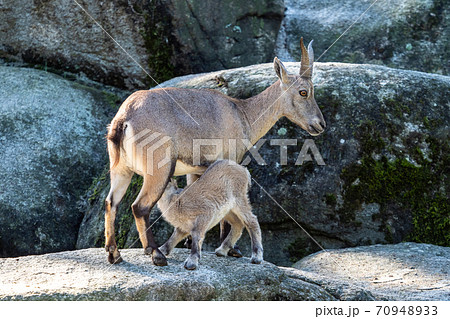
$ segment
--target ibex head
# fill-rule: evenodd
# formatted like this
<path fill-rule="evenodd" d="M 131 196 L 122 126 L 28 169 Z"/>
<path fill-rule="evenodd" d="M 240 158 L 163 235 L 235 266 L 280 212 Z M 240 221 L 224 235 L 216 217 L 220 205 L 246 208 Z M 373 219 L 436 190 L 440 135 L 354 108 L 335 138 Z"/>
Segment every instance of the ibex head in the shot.
<path fill-rule="evenodd" d="M 299 75 L 293 75 L 289 74 L 281 61 L 277 58 L 274 59 L 274 68 L 277 75 L 280 80 L 281 92 L 280 105 L 283 111 L 283 115 L 296 124 L 305 130 L 310 134 L 314 136 L 318 135 L 324 131 L 326 124 L 322 114 L 314 98 L 314 90 L 311 78 L 313 69 L 314 55 L 312 47 L 312 40 L 306 49 L 303 43 L 303 38 L 301 38 L 300 43 L 302 53 L 300 70 Z"/>
<path fill-rule="evenodd" d="M 177 186 L 177 181 L 173 178 L 171 178 L 168 183 L 166 187 L 165 191 L 160 200 L 163 204 L 164 206 L 168 206 L 173 199 L 174 197 L 174 195 L 178 195 L 182 191 L 184 190 L 180 188 Z"/>

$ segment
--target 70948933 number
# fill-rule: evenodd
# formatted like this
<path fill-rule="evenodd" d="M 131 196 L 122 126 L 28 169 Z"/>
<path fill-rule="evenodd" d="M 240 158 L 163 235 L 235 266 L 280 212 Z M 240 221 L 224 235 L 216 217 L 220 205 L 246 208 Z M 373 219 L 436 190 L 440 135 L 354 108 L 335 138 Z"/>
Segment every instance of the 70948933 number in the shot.
<path fill-rule="evenodd" d="M 377 315 L 387 315 L 385 316 L 391 315 L 395 316 L 396 315 L 429 315 L 434 316 L 438 314 L 437 310 L 437 306 L 404 306 L 400 307 L 396 306 L 375 306 L 378 308 L 377 313 Z"/>

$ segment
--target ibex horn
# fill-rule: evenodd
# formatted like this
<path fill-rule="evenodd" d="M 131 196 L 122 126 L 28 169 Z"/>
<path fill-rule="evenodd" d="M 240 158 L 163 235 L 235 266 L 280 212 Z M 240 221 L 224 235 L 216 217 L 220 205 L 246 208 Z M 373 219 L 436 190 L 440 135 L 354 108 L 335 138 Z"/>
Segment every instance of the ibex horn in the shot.
<path fill-rule="evenodd" d="M 300 39 L 301 55 L 301 60 L 300 75 L 303 77 L 309 78 L 312 76 L 314 57 L 313 49 L 312 46 L 313 40 L 310 42 L 307 50 L 303 43 L 303 38 Z"/>

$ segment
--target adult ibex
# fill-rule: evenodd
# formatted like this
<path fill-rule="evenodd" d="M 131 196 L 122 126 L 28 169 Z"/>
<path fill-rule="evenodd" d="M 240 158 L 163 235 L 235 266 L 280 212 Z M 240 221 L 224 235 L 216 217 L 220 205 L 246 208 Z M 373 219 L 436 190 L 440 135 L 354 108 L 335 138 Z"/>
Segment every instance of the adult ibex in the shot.
<path fill-rule="evenodd" d="M 231 226 L 230 232 L 216 251 L 217 256 L 226 256 L 241 236 L 244 226 L 247 230 L 251 239 L 252 253 L 251 262 L 257 264 L 261 263 L 263 259 L 263 249 L 261 241 L 261 230 L 256 216 L 252 213 L 248 195 L 248 191 L 251 184 L 251 176 L 246 168 L 228 160 L 218 160 L 211 165 L 197 181 L 183 190 L 178 188 L 175 181 L 171 181 L 157 204 L 161 211 L 164 212 L 163 216 L 175 229 L 171 237 L 159 250 L 167 256 L 177 244 L 188 235 L 192 235 L 192 244 L 191 253 L 184 263 L 184 267 L 189 270 L 197 269 L 201 254 L 202 245 L 206 232 L 223 220 L 227 221 Z"/>
<path fill-rule="evenodd" d="M 132 207 L 136 225 L 145 253 L 151 254 L 154 265 L 167 265 L 166 257 L 158 250 L 149 223 L 149 215 L 152 208 L 160 198 L 172 176 L 188 175 L 188 180 L 192 181 L 221 155 L 227 159 L 232 152 L 232 158 L 239 163 L 248 149 L 242 142 L 232 146 L 228 141 L 248 140 L 253 146 L 281 117 L 286 117 L 314 136 L 322 133 L 326 125 L 323 116 L 314 98 L 314 91 L 311 79 L 313 67 L 313 50 L 310 42 L 307 51 L 301 38 L 300 44 L 302 53 L 300 75 L 290 75 L 278 57 L 274 59 L 274 68 L 279 80 L 258 95 L 244 100 L 231 98 L 215 90 L 170 88 L 134 92 L 122 105 L 110 124 L 107 137 L 110 166 L 111 189 L 106 199 L 105 222 L 106 250 L 109 254 L 108 259 L 111 263 L 120 262 L 121 258 L 114 238 L 114 222 L 117 207 L 125 193 L 132 177 L 136 173 L 143 176 L 143 185 Z M 194 165 L 193 142 L 197 139 L 223 139 L 223 153 L 208 157 L 202 156 L 199 165 Z M 204 153 L 211 153 L 212 148 L 203 147 Z"/>

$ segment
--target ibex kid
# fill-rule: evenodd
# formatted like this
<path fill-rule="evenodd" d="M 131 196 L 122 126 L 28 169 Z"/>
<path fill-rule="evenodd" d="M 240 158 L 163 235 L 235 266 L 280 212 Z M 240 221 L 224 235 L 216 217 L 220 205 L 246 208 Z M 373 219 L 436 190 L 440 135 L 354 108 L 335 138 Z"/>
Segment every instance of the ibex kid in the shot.
<path fill-rule="evenodd" d="M 202 245 L 206 232 L 217 224 L 223 219 L 231 224 L 231 230 L 216 252 L 217 256 L 226 256 L 228 252 L 235 244 L 240 237 L 245 226 L 251 238 L 252 253 L 251 262 L 257 264 L 261 263 L 263 259 L 263 250 L 261 240 L 261 231 L 256 217 L 252 212 L 247 193 L 252 179 L 247 169 L 230 160 L 219 160 L 212 164 L 198 180 L 184 189 L 178 189 L 174 180 L 169 183 L 164 193 L 158 202 L 158 206 L 164 217 L 175 229 L 169 240 L 158 249 L 167 256 L 175 246 L 190 233 L 192 240 L 191 253 L 184 263 L 185 269 L 192 270 L 198 268 Z"/>

